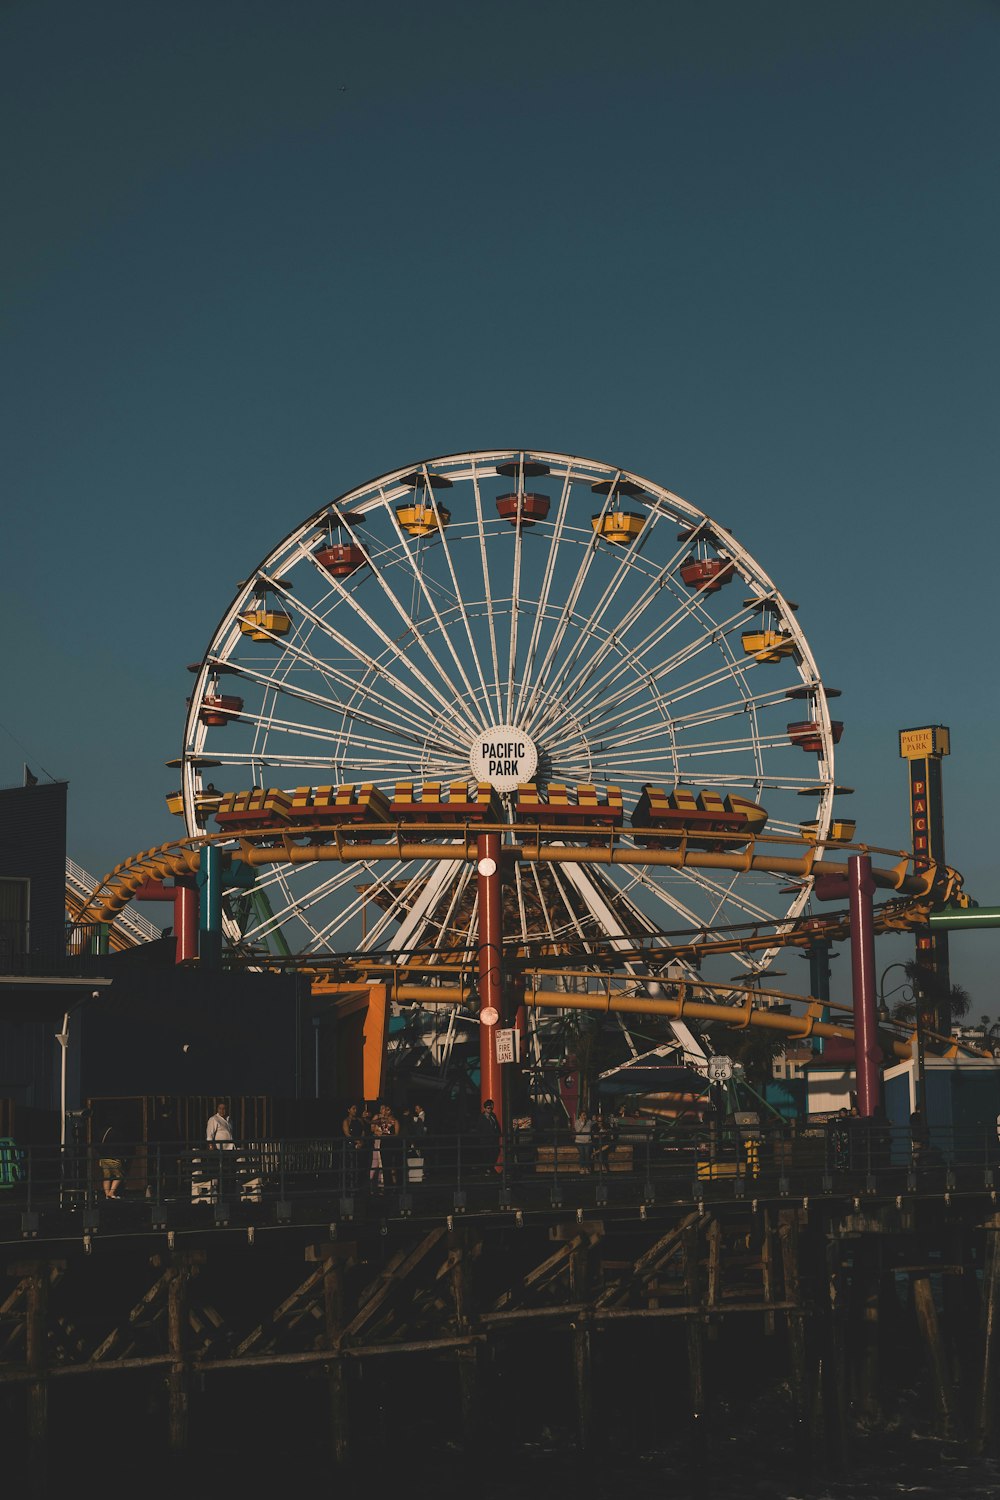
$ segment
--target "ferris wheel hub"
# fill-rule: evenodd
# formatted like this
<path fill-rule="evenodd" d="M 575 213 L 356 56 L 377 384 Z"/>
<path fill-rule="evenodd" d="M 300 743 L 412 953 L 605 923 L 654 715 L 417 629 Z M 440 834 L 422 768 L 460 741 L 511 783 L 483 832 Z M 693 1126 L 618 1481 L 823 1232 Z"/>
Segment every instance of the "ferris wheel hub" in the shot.
<path fill-rule="evenodd" d="M 538 750 L 532 739 L 516 726 L 503 724 L 485 727 L 473 740 L 470 755 L 470 767 L 475 781 L 488 783 L 498 792 L 511 792 L 533 779 L 538 765 Z"/>

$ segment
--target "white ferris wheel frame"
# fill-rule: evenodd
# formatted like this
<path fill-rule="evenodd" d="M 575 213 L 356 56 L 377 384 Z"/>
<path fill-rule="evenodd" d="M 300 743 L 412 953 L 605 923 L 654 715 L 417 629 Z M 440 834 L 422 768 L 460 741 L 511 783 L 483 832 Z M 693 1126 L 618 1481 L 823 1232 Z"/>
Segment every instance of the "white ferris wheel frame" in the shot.
<path fill-rule="evenodd" d="M 757 796 L 769 786 L 814 793 L 810 808 L 818 841 L 829 834 L 834 790 L 834 739 L 827 697 L 816 662 L 790 602 L 730 530 L 667 488 L 623 468 L 548 450 L 496 449 L 441 456 L 393 470 L 319 507 L 270 551 L 239 588 L 214 633 L 196 675 L 184 729 L 182 784 L 186 828 L 191 836 L 206 831 L 198 810 L 206 761 L 253 768 L 254 785 L 274 785 L 267 773 L 280 767 L 283 786 L 320 782 L 314 770 L 337 767 L 330 746 L 352 748 L 364 725 L 371 754 L 366 780 L 384 785 L 394 780 L 393 737 L 411 736 L 425 779 L 449 779 L 425 748 L 431 731 L 452 748 L 452 775 L 461 775 L 462 754 L 485 722 L 530 724 L 567 781 L 601 782 L 581 716 L 597 702 L 605 714 L 629 703 L 630 682 L 648 676 L 650 698 L 623 722 L 622 748 L 648 741 L 650 714 L 663 713 L 661 728 L 672 744 L 675 779 L 731 787 L 731 778 L 704 768 L 732 744 L 705 742 L 700 772 L 684 772 L 678 754 L 677 726 L 700 728 L 745 713 Z M 729 638 L 749 618 L 748 609 L 765 611 L 794 645 L 792 665 L 821 745 L 812 777 L 768 777 L 760 761 L 787 737 L 759 734 L 759 716 L 788 695 L 779 688 L 674 718 L 645 661 L 675 628 L 693 621 L 697 634 L 670 659 L 671 670 L 697 672 L 712 649 L 714 669 L 690 678 L 669 702 L 698 697 L 729 678 L 739 692 L 759 663 L 735 657 Z M 527 587 L 522 526 L 514 528 L 511 574 L 505 587 L 492 578 L 490 558 L 500 533 L 483 488 L 496 485 L 497 465 L 517 465 L 510 487 L 526 492 L 525 465 L 545 465 L 555 513 L 548 525 L 549 549 L 532 598 Z M 692 542 L 670 548 L 666 565 L 642 569 L 635 564 L 659 524 L 678 525 L 695 537 L 708 537 L 717 555 L 733 564 L 751 597 L 719 622 L 699 595 L 673 596 L 668 617 L 652 609 Z M 370 870 L 383 893 L 404 878 L 364 945 L 402 953 L 426 940 L 430 918 L 455 876 L 440 866 Z M 641 508 L 647 523 L 639 545 L 620 550 L 598 599 L 582 622 L 576 613 L 603 541 L 598 528 L 570 517 L 578 487 L 603 486 L 591 509 Z M 202 723 L 201 706 L 221 672 L 234 672 L 272 703 L 256 717 L 263 751 L 227 757 L 223 735 Z M 449 500 L 430 481 L 441 475 L 472 498 L 474 515 L 461 518 L 479 559 L 478 594 L 464 585 L 470 571 L 443 524 L 424 545 L 407 536 L 395 511 L 420 489 L 434 513 Z M 317 568 L 314 548 L 345 517 L 361 518 L 351 531 L 379 606 L 361 597 L 353 578 L 322 577 L 328 612 L 297 594 L 290 573 Z M 298 619 L 297 631 L 280 644 L 284 676 L 240 655 L 245 641 L 240 619 L 266 596 Z M 300 918 L 321 942 L 332 927 L 308 914 L 324 902 L 342 902 L 359 874 L 349 866 L 323 874 L 317 891 L 297 897 L 288 880 L 277 877 L 284 899 L 274 924 Z M 707 871 L 685 871 L 691 890 L 722 906 L 728 901 L 782 929 L 800 916 L 812 884 L 805 878 L 781 914 L 734 891 Z M 611 944 L 626 946 L 626 933 L 588 866 L 572 865 L 561 876 Z M 637 900 L 648 881 L 632 870 L 620 903 L 630 906 L 632 927 L 657 928 Z M 349 729 L 296 725 L 297 708 L 329 711 Z M 267 737 L 299 734 L 302 753 L 269 759 Z M 670 756 L 649 754 L 649 782 L 662 781 Z M 677 897 L 667 906 L 696 929 L 705 923 Z M 310 672 L 323 691 L 290 681 L 292 666 Z M 755 973 L 768 967 L 773 948 L 744 961 Z M 565 588 L 559 562 L 569 556 L 578 564 Z M 439 571 L 430 578 L 420 560 L 433 548 Z M 324 660 L 310 648 L 314 633 L 330 647 Z M 377 662 L 357 637 L 362 634 L 383 653 Z M 523 882 L 538 878 L 520 871 L 517 897 L 523 914 Z M 383 528 L 380 541 L 365 540 L 370 522 Z M 630 634 L 644 621 L 654 627 L 630 643 Z M 573 903 L 567 899 L 562 926 L 573 924 Z M 356 917 L 357 895 L 341 909 Z"/>

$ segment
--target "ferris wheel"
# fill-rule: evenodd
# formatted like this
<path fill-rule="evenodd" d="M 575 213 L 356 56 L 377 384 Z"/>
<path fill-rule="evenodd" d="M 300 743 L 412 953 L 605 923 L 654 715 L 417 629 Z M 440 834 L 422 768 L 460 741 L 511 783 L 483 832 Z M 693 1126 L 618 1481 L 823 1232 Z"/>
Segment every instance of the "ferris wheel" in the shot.
<path fill-rule="evenodd" d="M 173 794 L 190 834 L 216 830 L 220 798 L 251 789 L 272 789 L 300 808 L 347 787 L 366 787 L 387 815 L 422 795 L 461 798 L 460 786 L 485 788 L 512 825 L 528 806 L 621 809 L 623 830 L 658 797 L 676 815 L 738 814 L 769 833 L 826 839 L 833 814 L 835 721 L 815 662 L 791 603 L 727 528 L 664 487 L 619 467 L 559 453 L 507 449 L 447 455 L 397 469 L 326 503 L 286 535 L 240 585 L 197 666 L 184 731 L 181 792 Z M 795 920 L 810 896 L 810 881 L 753 870 L 517 862 L 505 896 L 505 941 L 513 951 L 581 952 L 631 943 L 644 934 L 736 929 Z M 260 871 L 253 892 L 230 909 L 230 933 L 252 947 L 300 954 L 467 950 L 476 925 L 475 868 L 464 862 L 384 857 L 371 861 L 274 863 Z M 751 972 L 768 966 L 772 952 L 728 959 Z"/>

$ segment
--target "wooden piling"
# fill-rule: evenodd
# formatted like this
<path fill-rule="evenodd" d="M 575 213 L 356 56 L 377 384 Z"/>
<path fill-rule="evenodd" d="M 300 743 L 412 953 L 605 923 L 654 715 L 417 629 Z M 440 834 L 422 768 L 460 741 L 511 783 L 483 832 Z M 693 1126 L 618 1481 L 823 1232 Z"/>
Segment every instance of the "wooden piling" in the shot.
<path fill-rule="evenodd" d="M 482 1406 L 480 1345 L 476 1343 L 457 1348 L 454 1356 L 457 1370 L 461 1424 L 464 1445 L 469 1450 L 475 1449 L 480 1437 L 482 1422 Z M 474 1312 L 474 1295 L 470 1271 L 470 1246 L 466 1236 L 452 1230 L 449 1235 L 448 1267 L 453 1306 L 453 1325 L 456 1335 L 468 1334 L 472 1327 Z"/>
<path fill-rule="evenodd" d="M 46 1339 L 47 1295 L 49 1280 L 49 1266 L 45 1261 L 21 1269 L 25 1277 L 26 1305 L 25 1330 L 26 1365 L 29 1375 L 27 1390 L 27 1431 L 30 1485 L 31 1493 L 40 1496 L 46 1494 L 48 1483 L 48 1432 L 49 1428 Z"/>
<path fill-rule="evenodd" d="M 880 1338 L 881 1245 L 878 1236 L 865 1235 L 856 1243 L 852 1281 L 852 1313 L 851 1344 L 855 1354 L 854 1371 L 855 1398 L 858 1408 L 871 1423 L 877 1421 L 881 1414 Z"/>
<path fill-rule="evenodd" d="M 996 1450 L 998 1414 L 996 1408 L 995 1386 L 996 1348 L 1000 1334 L 1000 1214 L 992 1214 L 984 1225 L 983 1281 L 980 1320 L 979 1373 L 976 1409 L 976 1426 L 975 1447 L 981 1455 Z"/>
<path fill-rule="evenodd" d="M 700 1261 L 699 1229 L 697 1224 L 691 1224 L 683 1233 L 683 1271 L 687 1306 L 686 1337 L 689 1371 L 689 1388 L 692 1423 L 692 1459 L 696 1472 L 704 1472 L 708 1454 L 708 1420 L 705 1378 L 705 1329 L 702 1305 L 702 1282 Z"/>
<path fill-rule="evenodd" d="M 935 1305 L 929 1276 L 917 1274 L 911 1277 L 915 1313 L 919 1330 L 927 1353 L 933 1392 L 933 1424 L 936 1435 L 945 1439 L 955 1433 L 956 1417 L 946 1356 L 941 1335 L 940 1323 Z"/>
<path fill-rule="evenodd" d="M 775 1256 L 774 1233 L 774 1220 L 772 1212 L 768 1207 L 762 1210 L 761 1253 L 761 1265 L 763 1297 L 767 1304 L 775 1300 L 774 1282 Z M 773 1336 L 777 1327 L 775 1313 L 769 1310 L 764 1316 L 764 1336 Z"/>
<path fill-rule="evenodd" d="M 832 1473 L 843 1474 L 849 1466 L 846 1377 L 844 1353 L 846 1309 L 844 1275 L 836 1226 L 830 1223 L 826 1239 L 825 1270 L 826 1297 L 822 1299 L 819 1364 L 816 1389 L 819 1423 L 827 1466 Z"/>
<path fill-rule="evenodd" d="M 797 1210 L 782 1210 L 779 1217 L 778 1236 L 781 1258 L 784 1301 L 793 1304 L 784 1315 L 789 1371 L 795 1426 L 795 1445 L 800 1458 L 806 1455 L 810 1446 L 807 1420 L 810 1407 L 810 1386 L 806 1356 L 806 1345 L 799 1273 L 799 1227 Z"/>
<path fill-rule="evenodd" d="M 585 1312 L 574 1319 L 571 1325 L 572 1345 L 572 1372 L 577 1451 L 582 1457 L 591 1451 L 593 1430 L 592 1415 L 592 1342 L 590 1316 Z M 576 1245 L 571 1255 L 569 1272 L 570 1294 L 574 1301 L 586 1303 L 591 1293 L 590 1260 L 590 1241 L 585 1241 Z"/>
<path fill-rule="evenodd" d="M 167 1338 L 170 1361 L 167 1378 L 168 1398 L 168 1444 L 170 1455 L 176 1462 L 187 1454 L 189 1440 L 189 1376 L 184 1340 L 187 1317 L 186 1301 L 190 1268 L 182 1262 L 177 1262 L 167 1270 Z"/>
<path fill-rule="evenodd" d="M 322 1271 L 324 1343 L 334 1356 L 327 1367 L 331 1449 L 335 1465 L 342 1467 L 350 1461 L 351 1447 L 349 1382 L 348 1363 L 341 1353 L 341 1343 L 347 1321 L 344 1271 L 356 1262 L 356 1246 L 352 1243 L 324 1243 L 306 1247 L 306 1262 L 319 1262 Z"/>

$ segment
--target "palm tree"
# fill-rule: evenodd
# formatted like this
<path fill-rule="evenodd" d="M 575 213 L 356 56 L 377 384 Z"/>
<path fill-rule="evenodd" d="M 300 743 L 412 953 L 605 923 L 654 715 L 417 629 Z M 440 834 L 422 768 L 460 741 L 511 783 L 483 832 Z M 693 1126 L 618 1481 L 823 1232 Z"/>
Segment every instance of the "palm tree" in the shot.
<path fill-rule="evenodd" d="M 922 998 L 925 1010 L 931 1008 L 939 1019 L 938 1029 L 945 1034 L 950 1033 L 952 1022 L 966 1016 L 971 1006 L 971 996 L 962 985 L 948 983 L 941 974 L 924 966 L 916 960 L 910 960 L 903 965 L 912 989 L 908 998 L 897 1002 L 892 1009 L 893 1018 L 905 1022 L 915 1022 L 917 1015 L 917 997 Z"/>

